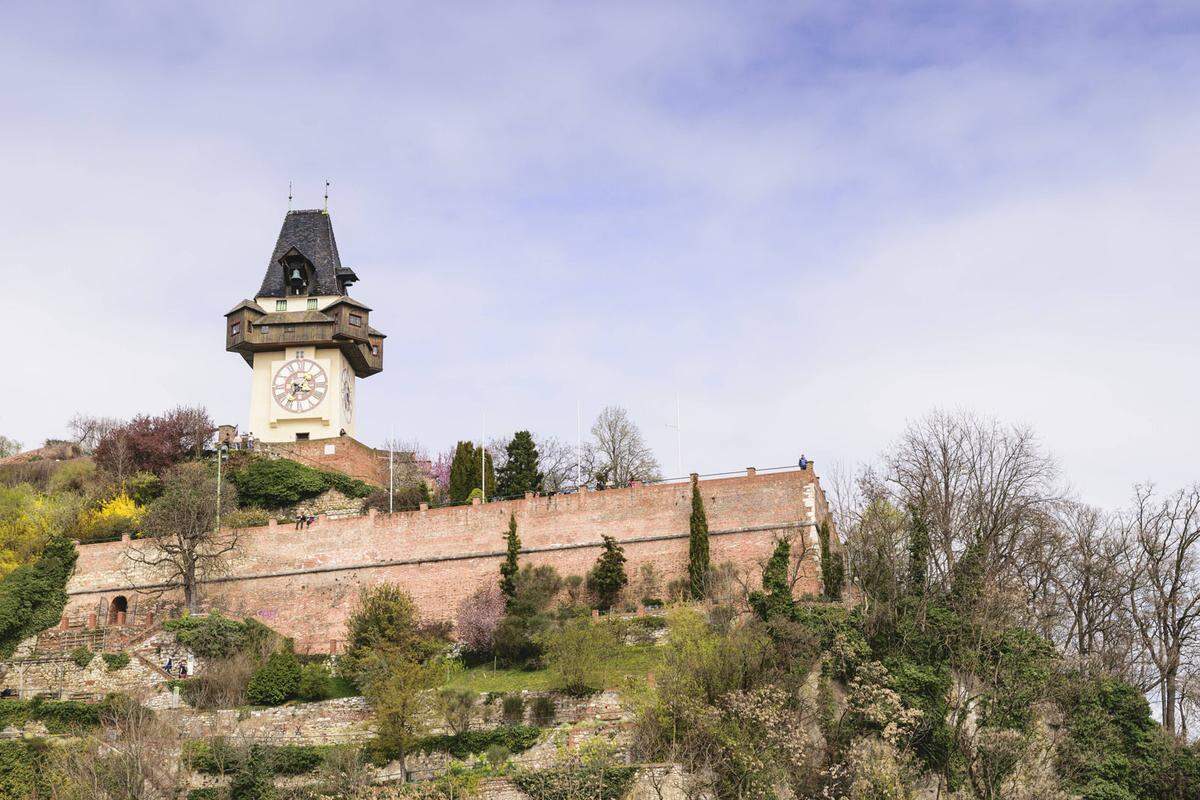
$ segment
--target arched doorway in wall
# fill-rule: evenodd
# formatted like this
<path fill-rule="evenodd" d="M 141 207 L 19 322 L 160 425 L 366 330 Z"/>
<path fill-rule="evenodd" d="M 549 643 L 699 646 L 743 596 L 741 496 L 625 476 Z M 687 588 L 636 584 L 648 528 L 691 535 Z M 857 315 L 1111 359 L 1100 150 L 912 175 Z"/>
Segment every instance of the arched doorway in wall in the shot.
<path fill-rule="evenodd" d="M 108 625 L 125 625 L 128 608 L 128 599 L 124 596 L 119 595 L 113 598 L 109 605 L 108 620 Z"/>

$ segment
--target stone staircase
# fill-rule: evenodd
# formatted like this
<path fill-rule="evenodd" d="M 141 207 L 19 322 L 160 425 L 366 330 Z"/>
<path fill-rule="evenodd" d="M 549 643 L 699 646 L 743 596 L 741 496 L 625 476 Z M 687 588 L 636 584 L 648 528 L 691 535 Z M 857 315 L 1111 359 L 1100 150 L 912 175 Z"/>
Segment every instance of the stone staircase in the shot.
<path fill-rule="evenodd" d="M 94 652 L 117 652 L 130 650 L 135 645 L 161 629 L 161 623 L 152 622 L 141 625 L 114 625 L 92 628 L 81 625 L 73 625 L 46 630 L 37 635 L 33 650 L 34 656 L 58 656 L 70 654 L 74 650 L 80 647 L 85 647 Z"/>

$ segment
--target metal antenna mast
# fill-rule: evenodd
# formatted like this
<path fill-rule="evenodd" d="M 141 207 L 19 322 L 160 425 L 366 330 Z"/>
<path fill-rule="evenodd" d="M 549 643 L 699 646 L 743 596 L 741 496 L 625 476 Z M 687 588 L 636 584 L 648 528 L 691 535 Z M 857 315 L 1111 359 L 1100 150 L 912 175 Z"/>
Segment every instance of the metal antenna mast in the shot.
<path fill-rule="evenodd" d="M 675 429 L 677 437 L 677 476 L 683 477 L 681 437 L 680 398 L 678 391 L 676 397 L 675 421 L 674 424 L 667 423 L 666 427 Z"/>

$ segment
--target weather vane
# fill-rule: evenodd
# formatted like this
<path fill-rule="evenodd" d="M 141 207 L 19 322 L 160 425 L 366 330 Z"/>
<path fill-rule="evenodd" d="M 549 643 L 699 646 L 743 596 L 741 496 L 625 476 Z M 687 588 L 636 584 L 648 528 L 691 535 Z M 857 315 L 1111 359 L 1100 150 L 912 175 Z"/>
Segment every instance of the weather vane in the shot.
<path fill-rule="evenodd" d="M 289 180 L 288 210 L 288 211 L 292 211 L 293 199 L 293 182 Z"/>
<path fill-rule="evenodd" d="M 329 190 L 330 185 L 330 181 L 326 178 L 325 185 L 325 193 L 324 198 L 325 204 L 324 209 L 327 214 L 328 210 Z"/>

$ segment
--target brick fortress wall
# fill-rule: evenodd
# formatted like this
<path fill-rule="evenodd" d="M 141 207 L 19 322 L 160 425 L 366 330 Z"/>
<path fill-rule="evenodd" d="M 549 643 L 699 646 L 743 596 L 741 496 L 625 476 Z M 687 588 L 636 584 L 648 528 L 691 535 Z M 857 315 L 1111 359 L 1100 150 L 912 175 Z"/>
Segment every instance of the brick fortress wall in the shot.
<path fill-rule="evenodd" d="M 347 435 L 329 438 L 277 443 L 258 443 L 258 450 L 291 459 L 315 468 L 338 471 L 376 486 L 386 486 L 388 481 L 388 452 L 374 449 Z"/>
<path fill-rule="evenodd" d="M 336 648 L 361 587 L 385 581 L 398 582 L 410 592 L 426 618 L 452 619 L 460 599 L 482 584 L 497 580 L 509 515 L 515 514 L 522 545 L 522 563 L 551 564 L 563 575 L 587 573 L 599 553 L 602 534 L 615 537 L 623 547 L 632 584 L 642 563 L 653 563 L 664 584 L 686 574 L 691 493 L 688 483 L 673 483 L 406 512 L 318 520 L 311 528 L 298 531 L 285 524 L 243 530 L 241 551 L 225 575 L 205 583 L 201 593 L 206 607 L 241 616 L 254 616 L 315 653 Z M 800 538 L 814 553 L 817 523 L 829 514 L 824 495 L 812 468 L 699 481 L 709 524 L 712 563 L 732 562 L 752 585 L 759 581 L 761 567 L 781 535 Z M 179 598 L 179 590 L 161 590 L 161 577 L 131 564 L 124 551 L 140 544 L 136 541 L 80 545 L 76 571 L 69 583 L 67 617 L 78 620 L 96 612 L 101 620 L 108 603 L 119 594 L 126 597 L 134 615 Z M 820 591 L 814 563 L 797 592 Z"/>

